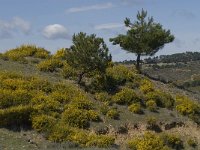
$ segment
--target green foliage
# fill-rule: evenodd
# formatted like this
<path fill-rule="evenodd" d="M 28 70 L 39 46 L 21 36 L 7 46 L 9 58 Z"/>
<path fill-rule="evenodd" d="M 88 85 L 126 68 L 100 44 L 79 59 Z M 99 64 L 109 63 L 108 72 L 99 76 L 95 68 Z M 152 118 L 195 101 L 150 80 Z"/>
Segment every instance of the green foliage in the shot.
<path fill-rule="evenodd" d="M 111 136 L 103 135 L 92 135 L 89 137 L 89 141 L 86 145 L 86 146 L 91 147 L 91 146 L 94 147 L 107 148 L 112 145 L 114 144 L 115 140 L 115 138 Z"/>
<path fill-rule="evenodd" d="M 168 150 L 170 149 L 166 146 L 165 146 L 164 142 L 159 136 L 154 133 L 148 132 L 147 132 L 142 136 L 144 137 L 140 137 L 130 140 L 128 143 L 129 148 L 133 149 L 134 150 Z"/>
<path fill-rule="evenodd" d="M 38 65 L 37 63 L 37 68 L 41 71 L 48 72 L 52 72 L 56 71 L 57 68 L 59 68 L 63 67 L 63 62 L 61 60 L 57 59 L 48 59 L 43 61 L 41 61 Z"/>
<path fill-rule="evenodd" d="M 196 139 L 191 138 L 187 140 L 187 144 L 190 146 L 195 148 L 198 144 L 198 141 L 197 143 Z"/>
<path fill-rule="evenodd" d="M 10 59 L 8 60 L 19 61 L 26 61 L 26 58 L 24 57 L 28 57 L 43 58 L 41 59 L 48 58 L 50 53 L 50 52 L 46 50 L 43 48 L 38 47 L 34 45 L 21 45 L 21 46 L 14 49 L 9 50 L 4 53 L 3 56 L 5 58 Z"/>
<path fill-rule="evenodd" d="M 106 92 L 102 92 L 100 93 L 96 93 L 95 95 L 95 99 L 99 101 L 109 105 L 112 104 L 111 96 Z"/>
<path fill-rule="evenodd" d="M 196 102 L 195 102 L 184 96 L 179 95 L 179 96 L 176 97 L 176 109 L 180 114 L 188 116 L 194 120 L 195 122 L 199 123 L 199 119 L 198 119 L 200 115 L 200 105 Z"/>
<path fill-rule="evenodd" d="M 166 145 L 168 145 L 170 147 L 178 150 L 183 148 L 183 142 L 177 135 L 169 134 L 164 134 L 163 137 L 162 137 Z"/>
<path fill-rule="evenodd" d="M 0 109 L 0 126 L 6 127 L 13 126 L 23 126 L 27 125 L 30 126 L 30 116 L 32 111 L 32 107 L 28 105 L 26 106 L 18 105 L 20 106 L 16 106 L 4 109 Z"/>
<path fill-rule="evenodd" d="M 128 104 L 128 105 L 132 103 L 135 103 L 140 102 L 140 98 L 138 97 L 133 89 L 127 88 L 123 88 L 120 92 L 116 93 L 112 98 L 113 102 L 117 102 L 116 103 L 121 105 Z"/>
<path fill-rule="evenodd" d="M 32 120 L 32 125 L 33 129 L 34 129 L 39 132 L 50 132 L 56 123 L 56 119 L 54 117 L 42 114 L 43 115 L 33 116 L 31 120 Z"/>
<path fill-rule="evenodd" d="M 19 89 L 15 90 L 0 89 L 0 109 L 7 108 L 12 106 L 23 105 L 29 104 L 30 101 L 33 96 L 26 90 Z"/>
<path fill-rule="evenodd" d="M 152 100 L 156 102 L 156 105 L 160 107 L 173 108 L 174 104 L 174 100 L 171 95 L 170 95 L 158 90 L 157 90 L 150 92 L 146 94 L 145 95 L 145 100 L 147 101 Z"/>
<path fill-rule="evenodd" d="M 153 100 L 148 100 L 146 103 L 147 110 L 148 108 L 149 110 L 154 112 L 155 111 L 158 109 L 157 106 L 156 102 Z"/>
<path fill-rule="evenodd" d="M 90 117 L 89 119 L 88 115 L 87 111 L 86 111 L 79 109 L 74 109 L 76 108 L 70 109 L 71 108 L 67 109 L 62 113 L 62 118 L 63 122 L 67 124 L 72 127 L 85 128 L 89 127 L 89 123 Z"/>
<path fill-rule="evenodd" d="M 112 109 L 108 110 L 108 112 L 106 114 L 107 117 L 113 119 L 119 119 L 119 111 L 116 109 Z"/>
<path fill-rule="evenodd" d="M 76 70 L 69 65 L 70 64 L 64 63 L 64 66 L 62 67 L 61 74 L 64 78 L 75 78 L 73 77 L 77 76 L 77 74 Z"/>
<path fill-rule="evenodd" d="M 52 129 L 52 132 L 49 134 L 48 139 L 51 141 L 56 142 L 60 142 L 60 143 L 65 141 L 69 141 L 71 138 L 71 136 L 74 132 L 73 128 L 70 127 L 66 125 L 64 125 L 60 123 L 56 124 Z"/>
<path fill-rule="evenodd" d="M 137 114 L 142 114 L 143 112 L 142 108 L 141 107 L 140 103 L 134 103 L 132 104 L 128 107 L 129 111 L 130 111 Z"/>
<path fill-rule="evenodd" d="M 101 120 L 101 119 L 99 115 L 96 111 L 92 110 L 90 110 L 86 113 L 88 113 L 88 117 L 91 121 L 98 122 Z"/>
<path fill-rule="evenodd" d="M 145 94 L 150 93 L 148 92 L 153 92 L 154 90 L 154 86 L 152 82 L 146 79 L 144 79 L 139 82 L 141 82 L 140 85 L 139 89 Z"/>
<path fill-rule="evenodd" d="M 64 48 L 60 48 L 62 49 L 57 50 L 55 54 L 51 57 L 55 58 L 53 59 L 66 60 L 68 52 L 68 50 Z"/>
<path fill-rule="evenodd" d="M 114 45 L 119 44 L 121 48 L 129 52 L 134 53 L 138 56 L 137 59 L 137 64 L 135 68 L 140 69 L 139 65 L 140 61 L 140 56 L 143 55 L 149 55 L 151 56 L 155 54 L 159 49 L 163 48 L 166 43 L 170 43 L 174 40 L 174 36 L 170 34 L 172 33 L 168 30 L 163 29 L 161 24 L 157 23 L 154 22 L 152 17 L 146 19 L 147 15 L 147 11 L 142 10 L 141 12 L 138 12 L 137 16 L 137 20 L 133 23 L 131 23 L 130 19 L 126 18 L 124 22 L 126 27 L 130 27 L 125 36 L 121 34 L 114 38 L 109 39 Z"/>
<path fill-rule="evenodd" d="M 120 85 L 124 84 L 127 81 L 132 81 L 134 78 L 136 73 L 137 72 L 132 69 L 130 69 L 126 67 L 123 65 L 115 65 L 112 67 L 107 68 L 106 73 L 106 75 L 114 80 L 115 84 Z"/>
<path fill-rule="evenodd" d="M 81 32 L 76 35 L 75 33 L 72 39 L 73 44 L 70 48 L 68 52 L 67 59 L 68 64 L 72 67 L 76 69 L 78 72 L 79 77 L 78 78 L 78 83 L 80 83 L 82 79 L 85 74 L 90 74 L 90 75 L 95 72 L 105 72 L 105 70 L 109 64 L 110 60 L 111 62 L 111 58 L 108 54 L 108 49 L 102 38 L 97 38 L 96 35 L 92 34 L 93 35 L 86 35 L 86 33 L 83 33 Z"/>

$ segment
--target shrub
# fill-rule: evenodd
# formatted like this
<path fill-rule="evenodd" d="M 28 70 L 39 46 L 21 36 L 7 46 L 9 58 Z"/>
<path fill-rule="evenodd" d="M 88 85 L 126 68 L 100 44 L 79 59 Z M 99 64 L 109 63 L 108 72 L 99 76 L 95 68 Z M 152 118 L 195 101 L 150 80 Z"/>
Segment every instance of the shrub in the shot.
<path fill-rule="evenodd" d="M 104 115 L 106 115 L 109 110 L 109 107 L 108 106 L 104 104 L 104 105 L 100 107 L 100 112 Z"/>
<path fill-rule="evenodd" d="M 31 120 L 32 120 L 32 125 L 33 129 L 34 129 L 39 132 L 50 132 L 56 123 L 56 119 L 53 117 L 43 114 L 42 115 L 34 116 L 33 116 Z"/>
<path fill-rule="evenodd" d="M 71 96 L 68 92 L 64 91 L 66 92 L 60 91 L 55 91 L 51 93 L 50 96 L 53 100 L 57 101 L 63 104 L 66 104 L 70 102 L 71 100 Z"/>
<path fill-rule="evenodd" d="M 163 137 L 163 139 L 166 145 L 167 145 L 172 148 L 177 149 L 182 149 L 183 147 L 183 141 L 176 135 L 165 134 Z"/>
<path fill-rule="evenodd" d="M 21 45 L 21 46 L 14 49 L 9 50 L 7 51 L 3 54 L 4 56 L 5 57 L 10 60 L 17 61 L 27 61 L 25 57 L 29 57 L 42 58 L 46 58 L 50 56 L 50 52 L 46 50 L 43 48 L 37 47 L 34 45 Z"/>
<path fill-rule="evenodd" d="M 42 95 L 39 94 L 31 100 L 31 105 L 32 103 L 35 112 L 40 114 L 45 113 L 45 114 L 49 114 L 53 112 L 59 112 L 61 107 L 60 106 L 61 104 L 59 102 L 52 99 L 51 98 L 51 97 L 44 95 L 40 94 Z"/>
<path fill-rule="evenodd" d="M 81 147 L 85 147 L 87 143 L 89 140 L 89 134 L 88 136 L 89 133 L 83 130 L 78 129 L 74 129 L 74 132 L 72 133 L 70 137 L 70 141 L 72 141 L 77 144 L 81 146 Z"/>
<path fill-rule="evenodd" d="M 119 112 L 115 109 L 110 109 L 106 114 L 107 117 L 113 119 L 119 119 Z"/>
<path fill-rule="evenodd" d="M 66 60 L 67 58 L 66 57 L 68 53 L 67 54 L 67 49 L 63 48 L 62 48 L 58 50 L 57 50 L 55 54 L 53 56 L 54 59 Z"/>
<path fill-rule="evenodd" d="M 28 105 L 26 106 L 19 105 L 19 106 L 12 107 L 5 109 L 0 109 L 0 126 L 6 127 L 13 126 L 23 126 L 28 125 L 29 127 L 30 123 L 30 116 L 32 112 L 32 107 Z"/>
<path fill-rule="evenodd" d="M 157 106 L 155 101 L 154 100 L 150 100 L 146 102 L 146 106 L 148 110 L 149 108 L 149 110 L 154 112 L 155 111 L 157 110 Z"/>
<path fill-rule="evenodd" d="M 62 113 L 62 118 L 63 122 L 67 124 L 72 127 L 85 128 L 89 127 L 90 124 L 89 123 L 90 118 L 88 116 L 87 111 L 82 110 L 78 109 L 69 109 L 71 108 L 67 109 Z"/>
<path fill-rule="evenodd" d="M 100 93 L 96 93 L 95 95 L 95 99 L 101 102 L 103 102 L 110 105 L 112 103 L 111 98 L 111 96 L 106 92 L 102 92 Z"/>
<path fill-rule="evenodd" d="M 101 120 L 99 114 L 93 110 L 90 110 L 86 113 L 88 113 L 88 118 L 92 121 L 93 121 L 97 122 Z"/>
<path fill-rule="evenodd" d="M 140 81 L 141 83 L 139 84 L 141 84 L 139 88 L 144 94 L 151 92 L 155 91 L 154 90 L 154 88 L 153 83 L 146 79 L 144 79 Z"/>
<path fill-rule="evenodd" d="M 31 100 L 32 96 L 27 90 L 23 90 L 19 89 L 13 91 L 13 90 L 0 89 L 0 108 L 7 108 L 11 106 L 24 105 L 29 104 L 30 100 Z"/>
<path fill-rule="evenodd" d="M 130 111 L 137 114 L 142 114 L 143 112 L 143 111 L 140 104 L 139 103 L 135 103 L 133 104 L 132 104 L 128 107 L 129 111 Z"/>
<path fill-rule="evenodd" d="M 52 72 L 56 71 L 57 68 L 59 68 L 63 67 L 63 62 L 61 60 L 57 59 L 49 59 L 45 60 L 41 62 L 38 64 L 37 63 L 37 68 L 41 71 L 48 72 Z"/>
<path fill-rule="evenodd" d="M 128 143 L 129 148 L 133 149 L 134 150 L 169 150 L 167 146 L 165 146 L 164 142 L 159 136 L 154 133 L 148 132 L 147 132 L 142 136 L 144 137 L 140 137 L 130 140 Z"/>
<path fill-rule="evenodd" d="M 196 147 L 198 144 L 198 142 L 194 139 L 191 138 L 187 140 L 187 144 L 192 147 Z"/>
<path fill-rule="evenodd" d="M 112 100 L 118 104 L 124 105 L 122 104 L 128 104 L 128 105 L 132 103 L 136 103 L 141 101 L 140 100 L 139 97 L 138 97 L 133 89 L 127 88 L 122 89 L 120 92 L 119 92 L 115 94 L 112 98 Z"/>
<path fill-rule="evenodd" d="M 152 116 L 148 117 L 146 121 L 147 123 L 146 127 L 148 130 L 152 130 L 157 132 L 161 132 L 161 130 L 157 123 L 156 118 L 154 117 L 150 117 Z"/>
<path fill-rule="evenodd" d="M 74 130 L 70 127 L 65 124 L 64 124 L 59 123 L 55 125 L 52 129 L 52 130 L 48 136 L 48 140 L 55 142 L 60 142 L 60 143 L 65 141 L 69 141 L 71 138 L 71 136 L 74 132 Z"/>
<path fill-rule="evenodd" d="M 136 73 L 134 70 L 130 70 L 130 68 L 128 68 L 123 65 L 115 65 L 115 66 L 108 68 L 107 67 L 106 73 L 107 77 L 108 75 L 109 77 L 114 79 L 116 84 L 121 85 L 125 83 L 127 81 L 131 81 L 133 80 Z"/>
<path fill-rule="evenodd" d="M 176 110 L 183 115 L 187 115 L 187 116 L 191 115 L 192 116 L 196 114 L 199 114 L 200 113 L 199 109 L 200 111 L 200 105 L 197 103 L 191 100 L 186 97 L 182 96 L 177 96 L 176 99 Z"/>
<path fill-rule="evenodd" d="M 77 74 L 76 70 L 69 65 L 70 64 L 65 63 L 64 64 L 61 71 L 61 75 L 65 78 L 67 79 L 68 78 L 74 78 L 78 75 Z"/>
<path fill-rule="evenodd" d="M 108 147 L 113 145 L 115 141 L 115 138 L 111 136 L 105 135 L 91 135 L 89 136 L 89 140 L 86 145 L 86 146 L 91 147 L 91 146 L 103 148 L 108 148 Z"/>
<path fill-rule="evenodd" d="M 154 100 L 156 102 L 157 106 L 161 107 L 172 108 L 174 105 L 174 99 L 170 96 L 172 95 L 166 94 L 163 92 L 156 90 L 154 91 L 152 91 L 145 94 L 145 99 L 146 101 L 150 100 Z"/>
<path fill-rule="evenodd" d="M 78 109 L 82 109 L 89 110 L 93 109 L 93 103 L 89 100 L 88 99 L 86 96 L 83 95 L 81 96 L 74 97 L 72 101 L 69 106 L 72 108 Z"/>

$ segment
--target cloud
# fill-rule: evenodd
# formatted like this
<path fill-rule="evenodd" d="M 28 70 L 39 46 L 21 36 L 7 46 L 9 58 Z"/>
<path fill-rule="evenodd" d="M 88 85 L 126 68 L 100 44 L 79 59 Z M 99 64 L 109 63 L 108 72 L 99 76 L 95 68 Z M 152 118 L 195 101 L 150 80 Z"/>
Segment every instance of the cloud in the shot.
<path fill-rule="evenodd" d="M 17 32 L 19 32 L 26 35 L 30 33 L 31 27 L 29 22 L 22 19 L 23 18 L 18 17 L 14 17 L 11 21 L 0 20 L 0 38 L 3 39 L 10 38 L 14 36 Z"/>
<path fill-rule="evenodd" d="M 94 29 L 97 30 L 103 30 L 108 29 L 119 28 L 124 27 L 124 24 L 120 23 L 108 23 L 106 24 L 102 24 L 94 26 Z"/>
<path fill-rule="evenodd" d="M 144 4 L 146 2 L 143 0 L 121 0 L 122 2 L 122 4 L 127 5 L 137 5 Z"/>
<path fill-rule="evenodd" d="M 69 38 L 67 29 L 63 26 L 59 24 L 51 24 L 53 25 L 49 25 L 44 28 L 42 32 L 43 36 L 48 39 L 64 39 Z"/>
<path fill-rule="evenodd" d="M 65 12 L 70 13 L 74 13 L 81 12 L 85 11 L 98 10 L 106 9 L 114 7 L 114 5 L 113 4 L 109 2 L 110 3 L 99 4 L 87 6 L 76 7 L 70 8 Z"/>

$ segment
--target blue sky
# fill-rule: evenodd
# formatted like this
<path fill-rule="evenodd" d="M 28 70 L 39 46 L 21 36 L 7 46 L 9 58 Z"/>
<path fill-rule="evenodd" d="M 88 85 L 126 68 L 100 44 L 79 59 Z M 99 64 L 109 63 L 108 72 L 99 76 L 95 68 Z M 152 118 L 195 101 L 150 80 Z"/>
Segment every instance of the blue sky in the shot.
<path fill-rule="evenodd" d="M 157 55 L 164 54 L 169 54 L 188 51 L 200 51 L 200 8 L 199 10 L 200 0 L 119 0 L 0 0 L 0 52 L 3 52 L 11 48 L 14 48 L 23 44 L 35 44 L 41 47 L 43 47 L 49 50 L 53 53 L 60 48 L 65 47 L 69 47 L 71 44 L 71 38 L 73 34 L 81 31 L 90 34 L 94 33 L 98 36 L 104 38 L 113 56 L 113 60 L 117 61 L 135 59 L 134 55 L 121 50 L 119 46 L 114 46 L 109 42 L 109 38 L 114 37 L 118 34 L 122 34 L 126 32 L 123 22 L 126 17 L 127 17 L 134 21 L 136 17 L 137 11 L 141 10 L 142 8 L 148 11 L 148 15 L 154 17 L 154 21 L 162 24 L 165 29 L 170 29 L 176 38 L 174 42 L 166 45 L 163 49 L 158 52 Z"/>

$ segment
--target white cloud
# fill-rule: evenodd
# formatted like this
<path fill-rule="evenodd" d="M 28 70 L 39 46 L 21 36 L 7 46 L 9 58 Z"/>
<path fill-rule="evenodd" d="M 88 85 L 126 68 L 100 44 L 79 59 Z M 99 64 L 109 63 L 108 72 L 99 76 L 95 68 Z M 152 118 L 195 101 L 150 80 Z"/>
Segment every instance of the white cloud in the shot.
<path fill-rule="evenodd" d="M 44 28 L 42 33 L 45 38 L 50 39 L 64 39 L 68 38 L 68 33 L 67 29 L 63 26 L 59 24 L 51 24 L 53 25 L 49 25 Z"/>
<path fill-rule="evenodd" d="M 65 12 L 70 13 L 75 13 L 80 12 L 93 10 L 97 10 L 106 9 L 114 7 L 115 6 L 111 3 L 105 3 L 103 4 L 99 4 L 87 6 L 76 7 L 70 8 Z"/>
<path fill-rule="evenodd" d="M 0 38 L 9 38 L 13 37 L 16 32 L 20 32 L 24 34 L 26 34 L 30 33 L 31 27 L 29 22 L 22 19 L 23 18 L 18 17 L 14 17 L 11 21 L 0 20 Z"/>
<path fill-rule="evenodd" d="M 106 23 L 108 24 L 103 24 L 97 25 L 93 28 L 96 30 L 101 30 L 108 29 L 119 28 L 124 27 L 124 24 L 120 23 Z"/>

